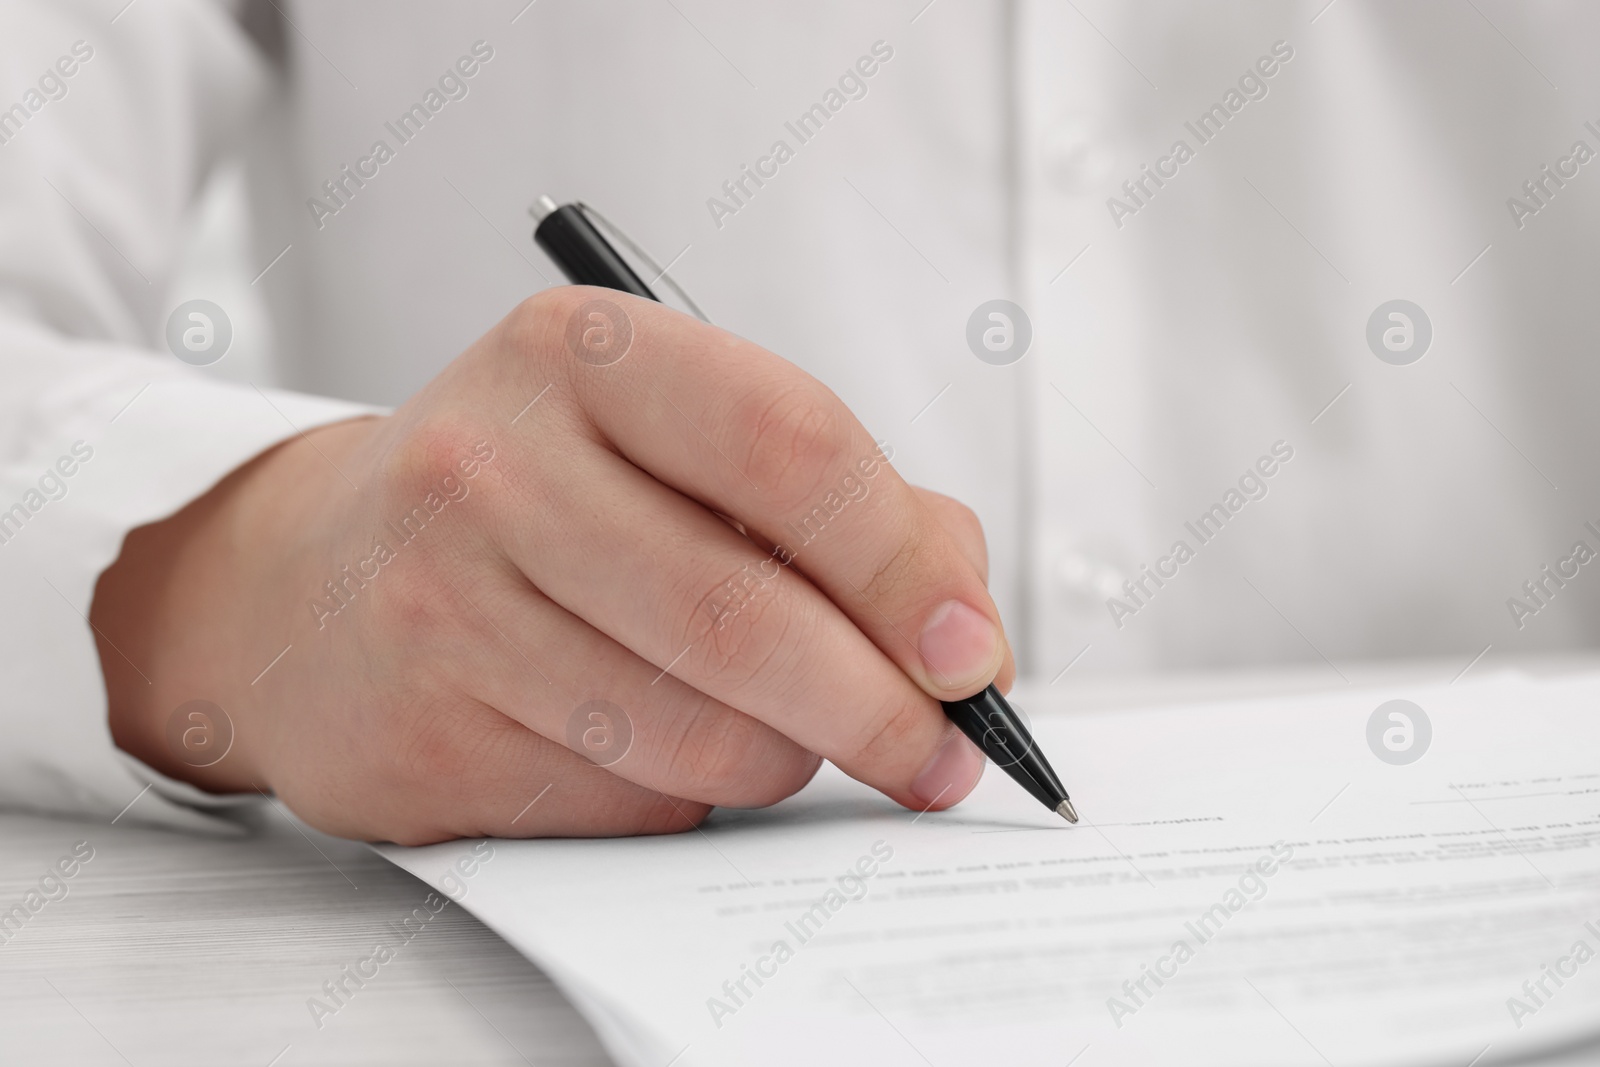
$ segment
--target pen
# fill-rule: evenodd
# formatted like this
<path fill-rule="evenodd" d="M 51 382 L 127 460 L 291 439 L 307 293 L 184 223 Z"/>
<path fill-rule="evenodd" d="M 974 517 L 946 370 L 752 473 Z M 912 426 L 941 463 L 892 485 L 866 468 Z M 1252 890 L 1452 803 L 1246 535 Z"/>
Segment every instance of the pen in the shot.
<path fill-rule="evenodd" d="M 974 744 L 1040 802 L 1071 823 L 1078 823 L 1078 815 L 1068 794 L 1020 717 L 992 683 L 984 691 L 962 700 L 941 702 L 945 714 Z M 547 196 L 542 196 L 529 210 L 536 223 L 534 238 L 572 283 L 609 288 L 656 301 L 660 300 L 590 220 L 591 211 L 579 202 L 559 206 Z M 622 237 L 638 255 L 655 269 L 647 254 Z M 673 285 L 674 289 L 693 307 L 692 301 Z M 656 278 L 667 278 L 664 269 Z"/>

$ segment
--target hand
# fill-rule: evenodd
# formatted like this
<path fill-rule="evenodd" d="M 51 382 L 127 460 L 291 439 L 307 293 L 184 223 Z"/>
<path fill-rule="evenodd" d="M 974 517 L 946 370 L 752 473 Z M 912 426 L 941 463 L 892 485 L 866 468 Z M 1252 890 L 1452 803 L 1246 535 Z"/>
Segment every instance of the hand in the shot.
<path fill-rule="evenodd" d="M 715 806 L 766 806 L 802 788 L 824 758 L 911 809 L 948 808 L 976 785 L 983 757 L 944 717 L 937 703 L 1012 680 L 1012 659 L 986 581 L 982 534 L 972 513 L 952 500 L 907 487 L 851 412 L 823 385 L 762 348 L 654 303 L 602 290 L 563 287 L 528 299 L 393 415 L 327 426 L 266 452 L 174 517 L 132 532 L 92 603 L 116 743 L 158 769 L 216 792 L 272 791 L 311 825 L 344 836 L 418 844 L 462 836 L 614 835 L 688 830 Z M 204 768 L 167 739 L 173 711 L 194 698 L 214 701 L 233 724 L 232 749 Z"/>

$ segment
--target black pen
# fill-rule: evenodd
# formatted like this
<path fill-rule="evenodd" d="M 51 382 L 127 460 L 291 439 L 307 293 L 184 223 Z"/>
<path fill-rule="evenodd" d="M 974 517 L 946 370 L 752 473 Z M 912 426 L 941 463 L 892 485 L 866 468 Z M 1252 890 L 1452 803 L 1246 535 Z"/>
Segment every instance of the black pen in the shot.
<path fill-rule="evenodd" d="M 993 684 L 981 692 L 963 700 L 940 702 L 947 717 L 991 759 L 1039 801 L 1071 823 L 1078 823 L 1078 815 L 1065 788 L 1035 743 L 1028 728 Z M 572 283 L 608 288 L 659 301 L 655 294 L 589 219 L 592 211 L 579 202 L 560 206 L 544 195 L 529 210 L 536 223 L 534 238 Z M 665 279 L 693 309 L 693 302 L 660 269 L 655 280 Z M 657 270 L 646 254 L 622 237 L 637 255 Z"/>

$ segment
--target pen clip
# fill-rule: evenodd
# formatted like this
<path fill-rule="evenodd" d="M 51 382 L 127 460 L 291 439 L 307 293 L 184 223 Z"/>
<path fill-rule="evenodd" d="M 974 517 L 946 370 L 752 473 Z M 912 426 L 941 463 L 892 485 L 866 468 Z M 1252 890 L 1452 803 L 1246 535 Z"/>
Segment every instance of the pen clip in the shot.
<path fill-rule="evenodd" d="M 707 323 L 711 321 L 687 293 L 653 257 L 598 211 L 583 201 L 578 201 L 575 206 L 584 214 L 590 217 L 614 239 L 622 244 L 657 275 L 650 283 L 663 282 L 675 294 L 698 319 Z"/>

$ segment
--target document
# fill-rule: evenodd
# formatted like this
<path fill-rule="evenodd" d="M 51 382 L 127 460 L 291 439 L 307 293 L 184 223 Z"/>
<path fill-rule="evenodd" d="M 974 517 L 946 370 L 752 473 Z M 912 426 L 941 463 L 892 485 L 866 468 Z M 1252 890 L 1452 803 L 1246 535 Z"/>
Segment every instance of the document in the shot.
<path fill-rule="evenodd" d="M 1070 827 L 993 767 L 969 800 L 947 813 L 907 812 L 829 767 L 803 793 L 766 811 L 717 811 L 703 828 L 674 836 L 623 840 L 458 842 L 382 853 L 477 915 L 560 981 L 620 1063 L 634 1067 L 773 1064 L 1258 1065 L 1498 1064 L 1600 1037 L 1600 675 L 1542 681 L 1509 674 L 1470 684 L 1136 710 L 1051 713 L 1048 687 L 1018 697 L 1084 819 Z"/>

